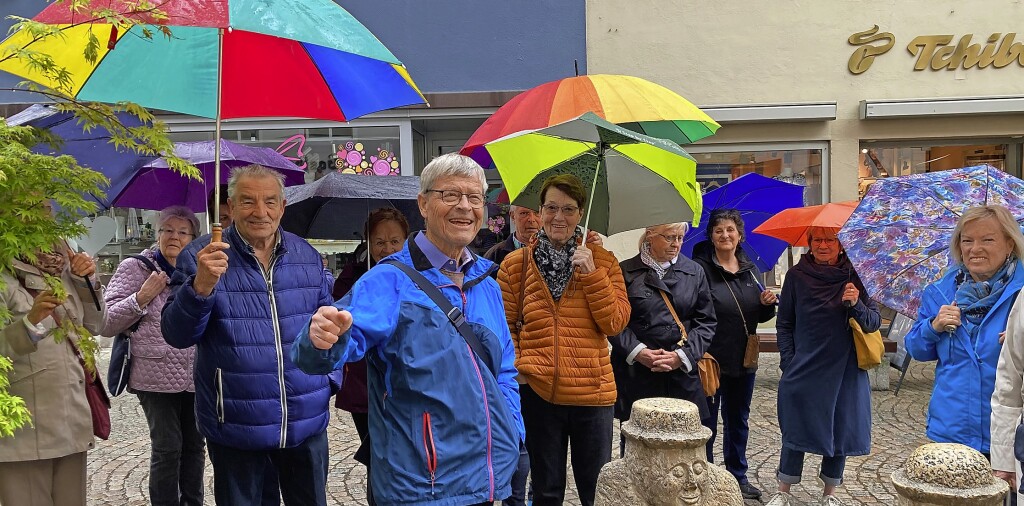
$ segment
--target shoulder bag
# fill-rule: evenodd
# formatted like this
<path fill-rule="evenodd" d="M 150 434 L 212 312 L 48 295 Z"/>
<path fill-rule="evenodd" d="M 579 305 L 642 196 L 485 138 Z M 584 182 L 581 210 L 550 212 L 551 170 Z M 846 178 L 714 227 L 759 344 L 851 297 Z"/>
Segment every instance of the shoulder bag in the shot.
<path fill-rule="evenodd" d="M 859 323 L 853 318 L 849 318 L 849 324 L 852 332 L 859 368 L 863 370 L 869 370 L 881 364 L 884 353 L 884 346 L 880 332 L 878 330 L 867 333 L 863 331 Z"/>
<path fill-rule="evenodd" d="M 137 330 L 141 322 L 141 316 L 129 328 L 115 336 L 111 349 L 111 359 L 108 367 L 107 384 L 110 394 L 116 397 L 125 391 L 128 385 L 130 376 L 132 359 L 131 346 L 131 334 Z M 157 267 L 146 257 L 139 255 L 133 255 L 129 256 L 144 263 L 151 272 L 157 271 Z"/>
<path fill-rule="evenodd" d="M 747 334 L 747 338 L 745 348 L 742 364 L 744 368 L 752 369 L 756 369 L 758 366 L 760 347 L 759 337 L 755 332 L 751 332 L 744 315 L 743 310 L 731 286 L 722 273 L 719 273 L 723 282 L 728 289 L 737 306 L 743 325 L 744 330 Z M 754 273 L 750 273 L 752 277 Z"/>
<path fill-rule="evenodd" d="M 699 375 L 706 398 L 711 397 L 715 395 L 720 385 L 720 367 L 716 359 L 708 353 L 704 353 L 697 365 Z M 665 291 L 658 289 L 659 293 L 666 304 L 681 333 L 681 338 L 679 342 L 680 347 L 684 347 L 688 339 L 687 333 L 684 326 L 679 318 L 669 297 Z"/>

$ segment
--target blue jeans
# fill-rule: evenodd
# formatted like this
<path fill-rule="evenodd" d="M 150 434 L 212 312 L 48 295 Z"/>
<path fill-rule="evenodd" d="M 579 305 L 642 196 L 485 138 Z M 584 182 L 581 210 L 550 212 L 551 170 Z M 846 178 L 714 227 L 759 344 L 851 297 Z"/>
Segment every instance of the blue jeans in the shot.
<path fill-rule="evenodd" d="M 712 422 L 707 425 L 713 433 L 707 443 L 708 462 L 713 462 L 712 449 L 716 438 L 718 414 L 721 410 L 723 426 L 723 455 L 726 468 L 740 483 L 748 483 L 747 475 L 748 465 L 746 455 L 749 431 L 748 422 L 755 381 L 755 373 L 736 377 L 724 375 L 720 377 L 720 386 L 715 396 L 707 399 Z"/>
<path fill-rule="evenodd" d="M 795 484 L 801 481 L 805 452 L 798 451 L 783 447 L 781 451 L 779 468 L 777 474 L 778 481 L 782 483 Z M 846 459 L 844 456 L 823 457 L 819 476 L 826 485 L 837 486 L 842 483 Z"/>
<path fill-rule="evenodd" d="M 520 455 L 516 471 L 513 475 L 511 485 L 512 491 L 512 495 L 508 498 L 502 501 L 502 506 L 526 506 L 527 502 L 527 480 L 530 469 L 530 461 L 528 452 L 524 443 L 520 441 Z"/>
<path fill-rule="evenodd" d="M 290 448 L 254 451 L 237 449 L 208 442 L 209 454 L 214 470 L 214 494 L 218 506 L 248 506 L 260 503 L 264 492 L 264 483 L 269 470 L 276 468 L 283 501 L 286 506 L 326 506 L 326 482 L 328 467 L 328 444 L 326 430 L 308 438 L 297 446 Z M 274 466 L 266 465 L 268 457 Z"/>

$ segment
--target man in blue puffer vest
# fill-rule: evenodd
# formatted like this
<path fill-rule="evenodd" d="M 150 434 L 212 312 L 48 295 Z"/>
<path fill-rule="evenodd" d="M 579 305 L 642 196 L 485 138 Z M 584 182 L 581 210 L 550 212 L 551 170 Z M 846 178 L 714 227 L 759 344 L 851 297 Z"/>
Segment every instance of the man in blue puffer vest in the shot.
<path fill-rule="evenodd" d="M 164 307 L 161 320 L 163 334 L 170 345 L 180 348 L 196 345 L 195 382 L 197 423 L 206 440 L 214 470 L 214 492 L 218 506 L 247 506 L 259 504 L 269 460 L 277 467 L 284 504 L 325 506 L 328 451 L 326 429 L 329 419 L 329 402 L 338 384 L 336 376 L 310 376 L 297 369 L 286 353 L 298 333 L 318 307 L 331 302 L 332 277 L 324 270 L 320 254 L 304 240 L 279 228 L 285 205 L 282 176 L 269 169 L 256 165 L 234 169 L 228 184 L 229 206 L 233 224 L 224 231 L 223 242 L 211 242 L 209 234 L 192 242 L 180 255 L 172 283 L 179 286 Z"/>
<path fill-rule="evenodd" d="M 485 504 L 508 497 L 524 434 L 512 344 L 499 287 L 489 274 L 495 267 L 489 260 L 476 256 L 467 248 L 482 224 L 486 180 L 480 166 L 467 157 L 451 153 L 434 159 L 423 171 L 418 201 L 427 229 L 413 234 L 400 252 L 391 255 L 360 278 L 349 293 L 333 306 L 321 307 L 304 327 L 292 348 L 292 361 L 309 374 L 325 374 L 365 355 L 368 363 L 371 481 L 376 504 L 457 506 Z M 481 357 L 437 305 L 406 273 L 388 260 L 413 268 L 440 290 L 442 296 L 464 316 L 481 346 Z"/>

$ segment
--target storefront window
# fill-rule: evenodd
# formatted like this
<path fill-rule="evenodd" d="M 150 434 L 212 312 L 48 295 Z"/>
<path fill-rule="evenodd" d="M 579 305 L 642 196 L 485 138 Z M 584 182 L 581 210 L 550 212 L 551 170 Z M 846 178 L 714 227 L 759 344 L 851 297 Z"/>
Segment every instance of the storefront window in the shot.
<path fill-rule="evenodd" d="M 1007 160 L 1008 144 L 953 145 L 949 146 L 905 146 L 883 147 L 876 146 L 870 142 L 862 145 L 859 157 L 858 169 L 859 183 L 859 196 L 863 197 L 872 183 L 881 178 L 925 173 L 986 164 L 1002 170 L 1008 170 Z"/>
<path fill-rule="evenodd" d="M 822 203 L 822 150 L 816 149 L 775 150 L 757 151 L 702 152 L 688 147 L 697 162 L 697 180 L 703 192 L 719 187 L 744 174 L 753 172 L 761 175 L 807 187 L 804 196 L 805 205 L 814 205 Z"/>

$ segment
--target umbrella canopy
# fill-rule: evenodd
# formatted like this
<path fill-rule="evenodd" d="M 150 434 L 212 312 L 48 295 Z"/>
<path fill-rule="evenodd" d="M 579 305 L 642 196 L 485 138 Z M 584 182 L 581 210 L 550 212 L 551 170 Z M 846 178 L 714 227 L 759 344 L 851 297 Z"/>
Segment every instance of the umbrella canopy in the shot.
<path fill-rule="evenodd" d="M 419 192 L 419 176 L 372 176 L 340 173 L 335 171 L 314 182 L 291 187 L 285 189 L 286 211 L 282 219 L 282 228 L 308 239 L 338 239 L 347 240 L 362 239 L 365 220 L 370 211 L 384 207 L 394 207 L 404 214 L 409 222 L 411 231 L 423 228 L 423 220 L 419 213 L 416 199 Z"/>
<path fill-rule="evenodd" d="M 497 167 L 513 204 L 535 209 L 540 209 L 540 190 L 545 179 L 556 174 L 573 174 L 590 190 L 586 227 L 607 235 L 661 223 L 688 221 L 698 224 L 702 204 L 696 178 L 696 161 L 677 145 L 665 140 L 649 137 L 615 125 L 590 112 L 564 123 L 534 131 L 522 132 L 488 143 L 486 147 Z"/>
<path fill-rule="evenodd" d="M 104 22 L 83 23 L 87 9 L 127 9 L 135 3 L 92 0 L 84 11 L 71 2 L 53 3 L 32 19 L 65 28 L 60 37 L 49 37 L 32 43 L 30 49 L 51 55 L 56 64 L 70 71 L 71 95 L 79 100 L 115 103 L 128 100 L 146 107 L 214 119 L 218 117 L 219 84 L 224 89 L 219 118 L 267 117 L 284 116 L 347 121 L 375 111 L 425 102 L 401 62 L 358 21 L 332 0 L 276 0 L 270 3 L 247 0 L 163 0 L 157 5 L 169 18 L 157 23 L 144 13 L 128 15 L 141 23 L 124 32 Z M 59 85 L 32 67 L 29 62 L 14 57 L 0 64 L 0 69 L 56 89 Z M 33 37 L 23 29 L 0 43 L 0 54 L 27 45 Z M 92 37 L 99 38 L 98 57 L 93 64 L 83 58 L 83 51 Z M 169 26 L 173 35 L 169 39 L 158 32 L 149 40 L 141 33 L 145 30 L 155 31 L 153 24 Z"/>
<path fill-rule="evenodd" d="M 23 111 L 6 119 L 7 125 L 22 125 L 45 129 L 63 140 L 63 144 L 56 149 L 48 144 L 40 144 L 32 148 L 33 152 L 52 156 L 69 155 L 75 158 L 81 166 L 102 173 L 111 181 L 106 196 L 98 192 L 85 197 L 96 202 L 101 210 L 112 207 L 112 198 L 121 192 L 141 166 L 156 158 L 152 156 L 145 156 L 124 147 L 118 147 L 110 143 L 109 132 L 100 126 L 85 132 L 73 113 L 58 111 L 50 107 L 36 104 Z M 122 112 L 117 119 L 127 127 L 141 126 L 141 121 L 136 117 Z"/>
<path fill-rule="evenodd" d="M 484 144 L 520 131 L 535 130 L 562 123 L 586 113 L 591 112 L 608 121 L 655 138 L 667 139 L 680 144 L 692 143 L 714 134 L 720 126 L 705 113 L 681 96 L 662 86 L 637 77 L 618 75 L 587 75 L 563 79 L 543 84 L 519 94 L 491 115 L 474 133 L 459 152 L 472 157 L 485 167 L 492 166 L 492 161 Z"/>
<path fill-rule="evenodd" d="M 753 233 L 761 234 L 780 239 L 791 245 L 804 247 L 808 245 L 807 230 L 813 227 L 828 228 L 838 232 L 857 206 L 857 201 L 838 202 L 812 206 L 786 209 L 776 214 L 754 229 Z"/>
<path fill-rule="evenodd" d="M 953 231 L 960 217 L 970 207 L 995 204 L 1005 206 L 1020 224 L 1024 224 L 1024 182 L 989 165 L 968 168 L 881 179 L 874 183 L 839 234 L 848 255 L 871 297 L 905 315 L 916 318 L 921 294 L 926 286 L 940 278 L 950 265 L 949 247 Z"/>
<path fill-rule="evenodd" d="M 761 272 L 771 270 L 787 247 L 786 242 L 776 238 L 750 232 L 775 214 L 786 209 L 800 207 L 803 203 L 804 186 L 779 181 L 754 173 L 749 173 L 703 195 L 703 208 L 701 221 L 706 223 L 712 211 L 719 209 L 734 209 L 739 212 L 744 222 L 745 234 L 740 246 Z M 687 233 L 681 248 L 682 253 L 690 258 L 694 246 L 707 238 L 704 229 L 691 228 Z"/>
<path fill-rule="evenodd" d="M 210 141 L 175 143 L 175 154 L 196 166 L 202 174 L 202 181 L 187 178 L 169 169 L 164 158 L 154 160 L 138 170 L 117 196 L 112 199 L 113 206 L 159 210 L 171 205 L 184 205 L 196 212 L 206 212 L 207 200 L 213 189 L 215 157 L 215 141 Z M 221 140 L 221 167 L 228 170 L 228 177 L 234 168 L 255 164 L 276 170 L 284 175 L 286 185 L 303 184 L 304 171 L 282 155 L 270 148 L 247 146 Z"/>

